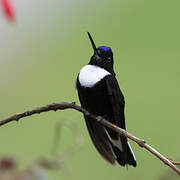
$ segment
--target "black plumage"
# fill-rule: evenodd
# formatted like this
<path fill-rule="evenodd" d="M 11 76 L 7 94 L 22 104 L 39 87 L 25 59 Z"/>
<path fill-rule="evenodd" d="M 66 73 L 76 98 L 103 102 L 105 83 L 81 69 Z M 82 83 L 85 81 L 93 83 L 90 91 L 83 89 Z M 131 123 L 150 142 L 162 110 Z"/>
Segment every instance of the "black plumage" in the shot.
<path fill-rule="evenodd" d="M 80 72 L 78 76 L 76 84 L 78 92 L 79 99 L 82 107 L 92 113 L 96 115 L 102 116 L 110 122 L 126 130 L 125 124 L 124 109 L 125 104 L 124 97 L 120 89 L 117 81 L 115 75 L 113 68 L 113 55 L 112 50 L 108 47 L 104 46 L 96 47 L 92 38 L 90 34 L 88 33 L 90 39 L 94 50 L 94 53 L 88 65 L 83 68 Z M 102 157 L 110 163 L 115 164 L 116 160 L 120 165 L 124 166 L 127 164 L 131 165 L 135 167 L 136 163 L 135 157 L 128 142 L 126 137 L 119 134 L 108 128 L 103 126 L 96 121 L 86 116 L 84 116 L 89 133 L 94 144 L 99 153 L 103 156 Z"/>

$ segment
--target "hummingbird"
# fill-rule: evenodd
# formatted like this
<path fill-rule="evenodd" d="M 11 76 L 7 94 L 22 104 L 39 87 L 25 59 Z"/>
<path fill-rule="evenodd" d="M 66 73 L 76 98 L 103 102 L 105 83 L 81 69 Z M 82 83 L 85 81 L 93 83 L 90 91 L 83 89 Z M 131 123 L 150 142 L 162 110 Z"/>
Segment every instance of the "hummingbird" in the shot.
<path fill-rule="evenodd" d="M 110 47 L 105 46 L 101 46 L 97 47 L 96 46 L 89 32 L 88 31 L 88 36 L 90 40 L 94 53 L 90 59 L 89 63 L 82 68 L 79 73 L 76 82 L 76 86 L 81 106 L 89 112 L 97 116 L 101 116 L 110 122 L 121 128 L 126 129 L 125 120 L 124 110 L 125 106 L 125 102 L 124 97 L 116 79 L 116 75 L 113 68 L 114 63 L 113 58 L 113 53 Z M 90 136 L 94 145 L 101 156 L 108 162 L 113 165 L 116 165 L 117 163 L 122 166 L 129 165 L 136 167 L 136 159 L 131 147 L 126 137 L 116 132 L 109 128 L 102 125 L 90 117 L 84 115 L 84 117 L 87 127 Z"/>

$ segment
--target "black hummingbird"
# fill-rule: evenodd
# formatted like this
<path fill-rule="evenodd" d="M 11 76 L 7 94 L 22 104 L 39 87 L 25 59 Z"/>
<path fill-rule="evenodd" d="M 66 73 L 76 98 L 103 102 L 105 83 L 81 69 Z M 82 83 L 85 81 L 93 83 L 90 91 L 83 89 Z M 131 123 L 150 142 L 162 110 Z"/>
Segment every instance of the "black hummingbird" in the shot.
<path fill-rule="evenodd" d="M 110 122 L 126 130 L 125 124 L 125 120 L 124 111 L 125 104 L 124 97 L 120 89 L 117 81 L 115 75 L 113 68 L 113 53 L 110 47 L 104 46 L 100 46 L 97 48 L 89 32 L 88 31 L 88 35 L 92 45 L 94 52 L 93 56 L 91 58 L 89 63 L 81 69 L 79 73 L 77 78 L 76 85 L 81 106 L 87 110 L 91 113 L 103 117 Z M 114 165 L 116 161 L 122 166 L 129 165 L 136 167 L 136 158 L 126 137 L 102 125 L 96 121 L 84 115 L 87 127 L 91 138 L 97 150 L 105 160 Z"/>

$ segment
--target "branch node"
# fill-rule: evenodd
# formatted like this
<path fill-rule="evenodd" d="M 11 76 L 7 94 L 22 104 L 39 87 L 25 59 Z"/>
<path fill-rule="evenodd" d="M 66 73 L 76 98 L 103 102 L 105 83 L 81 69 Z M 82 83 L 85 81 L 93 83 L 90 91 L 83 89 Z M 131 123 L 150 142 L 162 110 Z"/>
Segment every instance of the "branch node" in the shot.
<path fill-rule="evenodd" d="M 180 161 L 174 161 L 169 159 L 171 162 L 172 163 L 175 165 L 180 165 Z"/>
<path fill-rule="evenodd" d="M 138 143 L 140 147 L 144 147 L 144 145 L 146 142 L 146 141 L 142 139 L 138 141 Z"/>
<path fill-rule="evenodd" d="M 103 118 L 101 116 L 97 116 L 96 118 L 98 122 L 101 122 Z"/>

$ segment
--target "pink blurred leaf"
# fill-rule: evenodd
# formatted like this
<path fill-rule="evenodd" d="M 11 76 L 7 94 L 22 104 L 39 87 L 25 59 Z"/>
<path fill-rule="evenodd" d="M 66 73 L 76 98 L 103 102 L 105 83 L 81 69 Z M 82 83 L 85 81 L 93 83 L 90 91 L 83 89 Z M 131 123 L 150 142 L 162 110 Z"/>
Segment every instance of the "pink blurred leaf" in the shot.
<path fill-rule="evenodd" d="M 12 2 L 10 1 L 12 0 L 1 0 L 2 7 L 5 15 L 8 19 L 8 20 L 13 21 L 15 20 L 15 7 L 14 7 Z"/>

